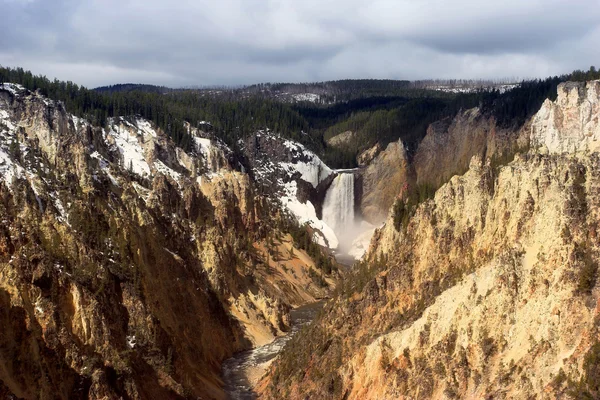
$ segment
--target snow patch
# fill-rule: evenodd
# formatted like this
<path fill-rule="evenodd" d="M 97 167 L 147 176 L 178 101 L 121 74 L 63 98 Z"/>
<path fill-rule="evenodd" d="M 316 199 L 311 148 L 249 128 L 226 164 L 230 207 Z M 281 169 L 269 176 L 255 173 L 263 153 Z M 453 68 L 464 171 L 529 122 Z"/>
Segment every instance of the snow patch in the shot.
<path fill-rule="evenodd" d="M 136 339 L 135 335 L 131 335 L 126 337 L 127 346 L 131 349 L 132 349 L 135 347 L 136 343 Z"/>
<path fill-rule="evenodd" d="M 70 226 L 68 222 L 68 214 L 56 192 L 52 192 L 48 194 L 52 199 L 54 203 L 55 207 L 59 213 L 58 220 L 65 223 Z"/>
<path fill-rule="evenodd" d="M 281 163 L 280 165 L 292 173 L 296 171 L 301 174 L 301 179 L 309 183 L 315 188 L 332 173 L 332 170 L 327 166 L 316 156 L 310 161 L 308 162 L 301 161 L 293 163 Z"/>
<path fill-rule="evenodd" d="M 145 139 L 146 135 L 155 138 L 157 135 L 156 131 L 152 128 L 152 126 L 150 122 L 144 119 L 136 119 L 136 124 L 139 132 Z"/>
<path fill-rule="evenodd" d="M 7 152 L 0 148 L 0 180 L 2 180 L 9 186 L 11 185 L 14 179 L 18 179 L 23 178 L 25 174 L 25 170 L 18 164 L 13 161 Z"/>
<path fill-rule="evenodd" d="M 110 172 L 109 166 L 110 164 L 101 154 L 96 151 L 95 151 L 89 156 L 96 159 L 99 161 L 99 166 L 101 170 L 105 173 L 113 185 L 117 187 L 121 187 L 120 186 L 117 180 Z"/>
<path fill-rule="evenodd" d="M 195 141 L 197 151 L 201 153 L 201 154 L 208 155 L 213 145 L 210 139 L 198 137 L 194 137 L 194 143 Z"/>
<path fill-rule="evenodd" d="M 320 96 L 318 94 L 310 93 L 300 93 L 302 94 L 298 94 L 292 95 L 292 98 L 297 101 L 304 101 L 316 103 L 320 100 Z"/>
<path fill-rule="evenodd" d="M 109 179 L 114 186 L 119 187 L 120 187 L 120 185 L 118 181 L 110 172 L 106 171 L 105 172 L 106 174 Z"/>
<path fill-rule="evenodd" d="M 193 139 L 195 143 L 197 152 L 201 155 L 205 169 L 208 171 L 208 175 L 211 175 L 211 172 L 216 172 L 220 168 L 219 161 L 219 151 L 230 152 L 230 149 L 221 143 L 217 144 L 209 139 L 195 136 Z"/>
<path fill-rule="evenodd" d="M 0 110 L 0 122 L 9 129 L 9 134 L 13 134 L 16 128 L 16 127 L 12 122 L 10 118 L 10 114 L 5 110 Z"/>
<path fill-rule="evenodd" d="M 109 163 L 99 152 L 95 151 L 94 152 L 90 154 L 90 157 L 98 160 L 99 162 L 99 167 L 103 170 L 107 169 L 109 165 Z"/>
<path fill-rule="evenodd" d="M 134 188 L 140 197 L 147 203 L 148 200 L 150 196 L 150 190 L 142 186 L 136 182 L 132 182 L 132 184 Z"/>
<path fill-rule="evenodd" d="M 283 145 L 291 152 L 293 159 L 299 159 L 299 161 L 292 162 L 280 163 L 280 167 L 286 168 L 291 175 L 295 170 L 301 174 L 301 179 L 311 184 L 316 188 L 319 184 L 321 182 L 331 175 L 334 172 L 314 153 L 306 148 L 302 144 L 288 140 L 284 140 Z"/>
<path fill-rule="evenodd" d="M 40 212 L 43 213 L 44 211 L 42 202 L 40 198 L 40 194 L 36 185 L 34 181 L 30 181 L 30 187 L 31 187 L 34 194 L 39 207 Z M 32 177 L 33 179 L 33 174 L 29 174 L 31 179 Z"/>
<path fill-rule="evenodd" d="M 169 176 L 174 180 L 178 182 L 181 176 L 181 174 L 177 172 L 170 168 L 161 161 L 159 160 L 158 160 L 154 162 L 154 168 L 159 172 L 165 175 L 165 176 Z"/>
<path fill-rule="evenodd" d="M 11 83 L 4 83 L 0 85 L 0 89 L 3 89 L 10 92 L 14 95 L 15 95 L 19 92 L 25 90 L 25 89 L 22 85 Z"/>
<path fill-rule="evenodd" d="M 293 181 L 285 184 L 284 189 L 284 194 L 280 199 L 283 206 L 292 212 L 301 225 L 308 223 L 313 229 L 318 230 L 322 235 L 322 239 L 318 234 L 313 238 L 318 244 L 327 246 L 333 249 L 337 248 L 339 244 L 338 240 L 333 230 L 324 222 L 317 218 L 316 212 L 313 204 L 307 200 L 306 203 L 301 203 L 297 198 L 297 183 Z"/>
<path fill-rule="evenodd" d="M 131 135 L 129 130 L 125 129 L 120 126 L 116 126 L 117 131 L 115 132 L 112 126 L 109 135 L 113 136 L 113 137 L 118 148 L 123 158 L 123 167 L 126 169 L 130 169 L 134 173 L 143 176 L 150 176 L 150 168 L 144 157 L 142 146 L 140 144 L 137 135 Z"/>

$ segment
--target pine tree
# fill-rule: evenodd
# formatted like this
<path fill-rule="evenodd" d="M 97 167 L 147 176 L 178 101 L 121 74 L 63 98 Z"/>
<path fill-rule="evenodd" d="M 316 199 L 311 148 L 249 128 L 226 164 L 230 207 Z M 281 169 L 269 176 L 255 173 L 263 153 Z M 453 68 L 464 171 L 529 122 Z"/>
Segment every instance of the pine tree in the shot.
<path fill-rule="evenodd" d="M 19 162 L 21 161 L 21 157 L 20 144 L 18 140 L 18 137 L 12 139 L 11 144 L 10 142 L 9 152 L 14 159 Z"/>

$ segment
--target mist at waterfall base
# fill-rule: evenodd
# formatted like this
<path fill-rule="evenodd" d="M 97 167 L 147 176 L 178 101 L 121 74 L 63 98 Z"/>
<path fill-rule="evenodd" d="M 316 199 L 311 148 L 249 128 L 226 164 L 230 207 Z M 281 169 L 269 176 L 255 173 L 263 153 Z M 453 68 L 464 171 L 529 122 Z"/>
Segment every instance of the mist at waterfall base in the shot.
<path fill-rule="evenodd" d="M 374 230 L 373 226 L 355 215 L 354 174 L 350 173 L 339 173 L 332 183 L 326 194 L 323 206 L 323 220 L 334 232 L 339 242 L 339 246 L 336 250 L 336 258 L 341 261 L 352 261 L 361 258 L 367 249 Z"/>

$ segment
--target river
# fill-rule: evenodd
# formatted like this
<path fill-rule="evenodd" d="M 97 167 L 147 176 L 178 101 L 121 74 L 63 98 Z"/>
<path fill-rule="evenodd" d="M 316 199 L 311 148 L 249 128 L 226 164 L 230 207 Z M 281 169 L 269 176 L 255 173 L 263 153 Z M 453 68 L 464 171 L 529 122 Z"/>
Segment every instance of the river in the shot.
<path fill-rule="evenodd" d="M 292 337 L 296 333 L 305 325 L 311 322 L 315 317 L 318 312 L 325 303 L 321 301 L 300 307 L 290 311 L 291 324 L 292 324 L 290 332 L 284 336 L 280 336 L 270 343 L 253 349 L 235 354 L 233 357 L 225 361 L 222 368 L 225 387 L 225 391 L 230 399 L 235 400 L 249 400 L 258 398 L 252 389 L 252 385 L 250 376 L 254 373 L 262 375 L 268 365 L 281 351 L 285 345 Z"/>

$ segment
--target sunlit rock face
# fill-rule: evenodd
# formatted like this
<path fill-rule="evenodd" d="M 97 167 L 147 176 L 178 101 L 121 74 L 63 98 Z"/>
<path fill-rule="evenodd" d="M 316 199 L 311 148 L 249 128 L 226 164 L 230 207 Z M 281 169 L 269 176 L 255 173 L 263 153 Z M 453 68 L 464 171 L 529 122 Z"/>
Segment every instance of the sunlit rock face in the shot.
<path fill-rule="evenodd" d="M 542 146 L 551 153 L 564 153 L 584 150 L 597 151 L 600 146 L 600 123 L 599 119 L 600 109 L 600 81 L 593 81 L 589 82 L 569 82 L 559 85 L 557 101 L 546 100 L 540 110 L 533 119 L 531 126 L 531 142 L 537 146 Z"/>
<path fill-rule="evenodd" d="M 360 204 L 361 212 L 365 220 L 375 225 L 381 224 L 388 217 L 390 209 L 398 197 L 419 189 L 435 189 L 447 182 L 455 175 L 460 175 L 466 172 L 472 157 L 499 159 L 520 149 L 528 147 L 529 133 L 527 126 L 519 129 L 499 127 L 494 118 L 483 115 L 477 107 L 459 112 L 452 118 L 446 118 L 429 125 L 425 136 L 410 155 L 401 141 L 389 144 L 385 150 L 380 150 L 377 146 L 366 151 L 360 158 L 367 161 L 362 170 L 362 196 Z"/>
<path fill-rule="evenodd" d="M 365 220 L 372 224 L 377 225 L 386 220 L 390 209 L 402 189 L 402 186 L 409 182 L 410 169 L 406 151 L 402 142 L 398 141 L 390 144 L 374 158 L 362 172 L 362 196 L 360 204 L 361 213 Z"/>
<path fill-rule="evenodd" d="M 547 101 L 516 137 L 531 133 L 531 146 L 501 166 L 479 156 L 472 157 L 464 174 L 454 176 L 437 191 L 434 197 L 420 204 L 405 226 L 396 227 L 392 215 L 374 235 L 366 266 L 345 284 L 347 292 L 330 306 L 308 333 L 283 355 L 263 383 L 264 398 L 275 399 L 283 392 L 288 398 L 383 399 L 516 398 L 557 399 L 572 396 L 597 396 L 596 361 L 600 352 L 598 327 L 600 291 L 597 279 L 600 248 L 598 225 L 600 214 L 600 156 L 596 147 L 599 95 L 597 82 L 560 85 L 557 102 Z"/>

